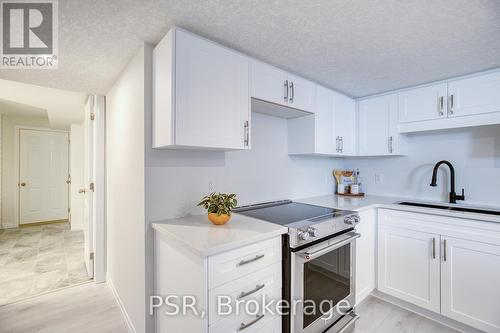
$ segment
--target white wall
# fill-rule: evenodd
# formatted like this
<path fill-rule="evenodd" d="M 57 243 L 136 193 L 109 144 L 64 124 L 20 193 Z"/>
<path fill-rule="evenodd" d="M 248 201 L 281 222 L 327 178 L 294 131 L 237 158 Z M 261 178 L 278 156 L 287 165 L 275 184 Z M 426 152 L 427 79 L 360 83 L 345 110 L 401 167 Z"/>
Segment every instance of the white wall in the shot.
<path fill-rule="evenodd" d="M 500 126 L 481 127 L 414 134 L 409 136 L 409 153 L 408 157 L 357 159 L 351 159 L 345 162 L 345 166 L 351 168 L 359 167 L 368 193 L 372 194 L 404 196 L 427 200 L 448 200 L 449 186 L 449 172 L 446 166 L 442 166 L 438 175 L 438 187 L 430 187 L 432 172 L 435 163 L 441 160 L 449 160 L 454 165 L 456 173 L 456 193 L 465 188 L 466 204 L 500 205 Z M 383 173 L 383 184 L 375 184 L 375 173 Z"/>
<path fill-rule="evenodd" d="M 134 330 L 139 333 L 146 332 L 145 277 L 145 181 L 144 158 L 144 112 L 145 106 L 144 101 L 145 49 L 143 47 L 127 66 L 106 96 L 106 188 L 107 214 L 106 218 L 107 226 L 107 275 L 116 292 Z"/>
<path fill-rule="evenodd" d="M 17 189 L 17 184 L 18 180 L 15 176 L 15 126 L 49 127 L 48 117 L 21 117 L 13 115 L 3 115 L 2 118 L 2 175 L 2 198 L 1 202 L 2 206 L 2 224 L 3 228 L 16 227 L 15 209 L 15 200 Z"/>
<path fill-rule="evenodd" d="M 84 208 L 84 194 L 78 193 L 78 190 L 85 187 L 84 180 L 84 129 L 83 125 L 75 124 L 71 124 L 70 129 L 70 173 L 71 177 L 70 196 L 71 230 L 83 230 Z"/>
<path fill-rule="evenodd" d="M 148 150 L 146 174 L 148 199 L 146 204 L 151 220 L 157 220 L 181 216 L 190 213 L 201 213 L 202 209 L 196 206 L 199 200 L 209 192 L 208 181 L 214 181 L 216 191 L 237 193 L 240 205 L 266 201 L 299 198 L 333 193 L 334 189 L 332 170 L 341 165 L 342 160 L 313 157 L 292 157 L 287 155 L 287 120 L 252 112 L 252 149 L 248 151 L 222 152 L 175 150 Z"/>

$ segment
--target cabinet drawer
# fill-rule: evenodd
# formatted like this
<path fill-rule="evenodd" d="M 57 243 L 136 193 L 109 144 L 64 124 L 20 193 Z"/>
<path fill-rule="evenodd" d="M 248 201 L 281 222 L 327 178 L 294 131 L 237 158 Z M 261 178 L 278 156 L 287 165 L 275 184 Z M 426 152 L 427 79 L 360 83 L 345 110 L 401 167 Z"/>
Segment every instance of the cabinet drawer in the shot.
<path fill-rule="evenodd" d="M 230 315 L 218 315 L 218 305 L 220 296 L 229 297 L 221 300 L 221 304 L 226 304 L 230 299 L 232 309 L 236 308 L 236 302 L 242 302 L 238 309 L 243 310 L 246 302 L 255 300 L 261 305 L 262 299 L 279 301 L 281 298 L 281 267 L 280 263 L 275 263 L 265 268 L 238 279 L 227 283 L 209 291 L 209 323 L 212 324 L 218 321 L 231 317 Z M 223 306 L 220 310 L 228 311 L 228 306 Z"/>
<path fill-rule="evenodd" d="M 264 268 L 274 263 L 281 262 L 281 238 L 276 238 L 261 242 L 210 257 L 208 260 L 208 283 L 209 289 L 213 288 L 247 275 L 256 271 Z"/>
<path fill-rule="evenodd" d="M 282 333 L 282 321 L 281 317 L 273 317 L 266 314 L 266 315 L 256 322 L 255 320 L 259 319 L 255 316 L 243 316 L 236 321 L 232 320 L 222 320 L 213 325 L 209 326 L 209 333 L 278 333 Z M 247 328 L 241 329 L 242 324 L 247 326 Z M 252 324 L 250 323 L 255 322 Z"/>

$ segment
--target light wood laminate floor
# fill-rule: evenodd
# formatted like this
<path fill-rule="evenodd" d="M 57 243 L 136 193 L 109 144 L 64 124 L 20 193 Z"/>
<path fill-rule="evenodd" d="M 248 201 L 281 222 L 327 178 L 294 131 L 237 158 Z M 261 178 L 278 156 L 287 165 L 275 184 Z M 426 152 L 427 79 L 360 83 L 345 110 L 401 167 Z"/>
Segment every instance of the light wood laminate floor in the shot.
<path fill-rule="evenodd" d="M 354 329 L 350 332 L 357 333 L 461 333 L 451 328 L 394 305 L 372 296 L 370 296 L 357 307 L 356 311 L 360 318 L 356 323 Z"/>
<path fill-rule="evenodd" d="M 91 282 L 85 284 L 60 290 L 7 305 L 0 306 L 0 333 L 124 333 L 128 333 L 120 309 L 106 283 L 98 284 Z"/>

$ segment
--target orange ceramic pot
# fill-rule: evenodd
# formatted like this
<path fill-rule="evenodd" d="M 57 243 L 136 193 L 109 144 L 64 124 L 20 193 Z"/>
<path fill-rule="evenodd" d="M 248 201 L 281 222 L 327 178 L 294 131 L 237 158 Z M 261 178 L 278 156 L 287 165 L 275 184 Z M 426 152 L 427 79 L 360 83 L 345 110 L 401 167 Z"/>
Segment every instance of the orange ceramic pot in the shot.
<path fill-rule="evenodd" d="M 223 214 L 219 215 L 216 213 L 208 213 L 208 218 L 213 224 L 218 225 L 223 225 L 227 223 L 230 220 L 231 216 L 226 214 Z"/>

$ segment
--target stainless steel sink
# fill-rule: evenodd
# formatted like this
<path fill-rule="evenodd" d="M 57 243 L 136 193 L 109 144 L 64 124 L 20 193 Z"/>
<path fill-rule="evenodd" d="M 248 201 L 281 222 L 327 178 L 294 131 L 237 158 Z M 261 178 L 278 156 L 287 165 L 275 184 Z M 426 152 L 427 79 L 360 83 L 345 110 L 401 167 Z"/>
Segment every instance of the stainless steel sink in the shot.
<path fill-rule="evenodd" d="M 475 213 L 484 214 L 495 215 L 500 216 L 500 211 L 482 209 L 452 206 L 447 206 L 434 204 L 430 204 L 415 202 L 402 202 L 398 204 L 400 205 L 404 205 L 409 206 L 429 208 L 456 211 Z"/>

